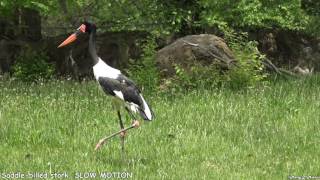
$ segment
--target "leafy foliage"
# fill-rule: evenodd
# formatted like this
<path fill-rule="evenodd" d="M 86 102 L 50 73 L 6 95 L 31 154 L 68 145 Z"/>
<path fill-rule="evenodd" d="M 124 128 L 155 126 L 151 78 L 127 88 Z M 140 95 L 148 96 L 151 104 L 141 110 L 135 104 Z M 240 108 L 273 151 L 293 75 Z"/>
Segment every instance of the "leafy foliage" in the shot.
<path fill-rule="evenodd" d="M 142 44 L 143 50 L 143 54 L 140 60 L 136 63 L 132 63 L 129 69 L 127 70 L 131 78 L 132 76 L 142 88 L 148 87 L 151 90 L 156 90 L 159 84 L 159 79 L 160 79 L 158 70 L 155 64 L 155 50 L 157 45 L 156 44 L 154 36 L 150 36 L 147 40 L 146 42 L 139 42 Z"/>
<path fill-rule="evenodd" d="M 36 51 L 29 49 L 27 49 L 23 51 L 22 52 L 18 58 L 13 68 L 13 73 L 16 78 L 23 81 L 33 82 L 45 80 L 50 79 L 54 74 L 54 69 L 55 69 L 53 65 L 47 62 L 48 61 L 48 57 L 41 51 Z"/>
<path fill-rule="evenodd" d="M 252 86 L 256 84 L 262 80 L 267 76 L 263 71 L 262 60 L 265 58 L 263 54 L 260 53 L 257 47 L 257 42 L 253 41 L 249 41 L 247 33 L 237 33 L 229 29 L 225 31 L 225 37 L 227 41 L 229 46 L 233 51 L 238 62 L 237 66 L 225 75 L 226 80 L 228 81 L 231 86 L 235 88 Z"/>
<path fill-rule="evenodd" d="M 32 0 L 21 1 L 19 0 L 2 0 L 0 3 L 0 9 L 3 15 L 8 15 L 12 14 L 15 10 L 16 12 L 17 8 L 22 7 L 28 8 L 35 9 L 43 13 L 45 13 L 47 14 L 51 12 L 52 11 L 55 4 L 55 2 L 54 1 L 50 1 Z M 1 16 L 1 13 L 0 14 Z"/>
<path fill-rule="evenodd" d="M 162 86 L 162 90 L 166 92 L 176 93 L 179 92 L 187 92 L 198 88 L 201 89 L 211 89 L 217 87 L 222 81 L 222 74 L 219 73 L 219 68 L 218 68 L 214 65 L 204 66 L 200 64 L 196 64 L 191 68 L 189 72 L 187 72 L 180 66 L 176 64 L 175 67 L 176 74 L 173 78 L 165 79 Z"/>
<path fill-rule="evenodd" d="M 279 1 L 265 0 L 242 0 L 238 1 L 228 0 L 215 1 L 209 0 L 199 0 L 181 1 L 175 0 L 171 1 L 167 0 L 157 0 L 153 1 L 145 0 L 139 0 L 135 1 L 127 0 L 117 0 L 113 1 L 105 0 L 64 0 L 52 1 L 30 0 L 22 1 L 2 0 L 0 3 L 0 14 L 7 14 L 14 11 L 18 7 L 26 7 L 35 9 L 41 12 L 46 21 L 46 25 L 62 25 L 67 29 L 71 24 L 73 26 L 83 20 L 90 20 L 96 22 L 100 27 L 104 26 L 106 30 L 141 30 L 163 34 L 167 34 L 176 31 L 186 31 L 191 27 L 202 27 L 222 24 L 226 24 L 231 27 L 246 27 L 253 28 L 257 27 L 270 28 L 276 27 L 307 32 L 310 27 L 314 26 L 314 18 L 319 19 L 319 1 L 315 0 L 283 0 Z M 314 29 L 314 33 L 320 29 Z"/>
<path fill-rule="evenodd" d="M 302 8 L 309 14 L 315 16 L 320 16 L 320 1 L 316 0 L 302 0 Z"/>
<path fill-rule="evenodd" d="M 235 2 L 233 1 L 219 1 L 213 2 L 209 0 L 202 0 L 201 2 L 205 9 L 202 14 L 203 19 L 205 23 L 212 25 L 219 24 L 221 21 L 233 27 L 249 27 L 253 28 L 257 27 L 270 28 L 277 27 L 292 30 L 297 30 L 306 31 L 310 18 L 301 8 L 301 0 L 285 0 L 281 1 L 259 0 L 243 0 Z"/>

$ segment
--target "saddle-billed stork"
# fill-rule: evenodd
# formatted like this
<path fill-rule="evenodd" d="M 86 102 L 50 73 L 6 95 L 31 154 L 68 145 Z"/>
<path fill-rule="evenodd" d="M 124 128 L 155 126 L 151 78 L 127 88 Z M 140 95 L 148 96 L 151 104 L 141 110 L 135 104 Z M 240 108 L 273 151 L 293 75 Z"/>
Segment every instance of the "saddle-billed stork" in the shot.
<path fill-rule="evenodd" d="M 139 126 L 139 121 L 137 121 L 134 114 L 139 113 L 143 119 L 151 121 L 153 118 L 153 112 L 148 104 L 142 95 L 140 90 L 134 83 L 134 82 L 121 73 L 120 70 L 114 68 L 105 63 L 97 54 L 96 49 L 96 27 L 94 23 L 84 22 L 79 28 L 64 41 L 58 46 L 58 48 L 62 47 L 76 40 L 80 34 L 85 33 L 89 34 L 89 52 L 93 61 L 93 72 L 95 77 L 102 89 L 106 94 L 114 97 L 112 105 L 116 109 L 119 120 L 121 130 L 120 131 L 100 140 L 95 149 L 97 150 L 107 139 L 112 137 L 120 133 L 122 150 L 124 151 L 124 142 L 125 134 L 126 130 Z M 127 111 L 133 120 L 132 126 L 125 128 L 122 120 L 120 110 L 123 106 L 126 111 Z"/>

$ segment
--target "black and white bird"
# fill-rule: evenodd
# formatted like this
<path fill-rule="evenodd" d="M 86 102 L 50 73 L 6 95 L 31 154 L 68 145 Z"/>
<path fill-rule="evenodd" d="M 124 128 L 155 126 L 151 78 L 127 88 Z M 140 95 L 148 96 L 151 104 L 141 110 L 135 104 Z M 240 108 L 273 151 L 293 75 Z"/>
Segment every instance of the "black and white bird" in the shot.
<path fill-rule="evenodd" d="M 118 115 L 120 127 L 122 129 L 124 129 L 124 125 L 121 116 L 120 109 L 123 107 L 129 114 L 133 120 L 137 120 L 136 119 L 134 114 L 138 113 L 145 120 L 151 121 L 154 117 L 153 112 L 148 104 L 144 98 L 141 92 L 134 82 L 121 73 L 121 71 L 108 65 L 97 55 L 96 48 L 96 25 L 85 21 L 79 28 L 64 41 L 58 46 L 58 48 L 62 47 L 76 40 L 80 34 L 85 33 L 89 34 L 89 52 L 92 59 L 93 71 L 95 78 L 105 93 L 114 97 L 113 100 L 113 106 L 116 110 Z M 124 142 L 125 130 L 120 133 L 122 149 L 124 150 Z"/>

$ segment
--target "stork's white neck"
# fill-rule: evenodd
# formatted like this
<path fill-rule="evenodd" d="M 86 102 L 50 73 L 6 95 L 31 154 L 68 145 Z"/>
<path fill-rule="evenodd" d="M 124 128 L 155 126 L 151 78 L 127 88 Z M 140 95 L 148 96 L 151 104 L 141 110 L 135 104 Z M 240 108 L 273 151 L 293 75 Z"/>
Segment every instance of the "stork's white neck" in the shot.
<path fill-rule="evenodd" d="M 98 63 L 93 66 L 93 69 L 94 75 L 97 81 L 99 78 L 100 77 L 106 77 L 110 78 L 115 79 L 121 74 L 121 71 L 112 67 L 107 64 L 99 57 L 98 58 Z"/>

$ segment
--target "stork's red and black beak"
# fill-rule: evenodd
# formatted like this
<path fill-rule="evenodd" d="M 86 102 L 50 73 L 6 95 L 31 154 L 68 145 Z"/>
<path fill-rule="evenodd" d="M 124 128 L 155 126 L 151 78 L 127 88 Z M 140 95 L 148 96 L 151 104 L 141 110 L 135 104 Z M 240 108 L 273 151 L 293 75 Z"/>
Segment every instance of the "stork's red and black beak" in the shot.
<path fill-rule="evenodd" d="M 86 25 L 83 24 L 76 30 L 77 31 L 72 34 L 58 46 L 58 48 L 62 47 L 71 43 L 75 41 L 76 40 L 78 35 L 82 33 L 85 33 L 86 31 Z"/>

